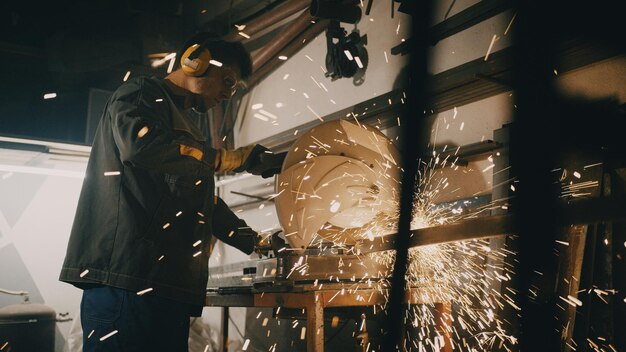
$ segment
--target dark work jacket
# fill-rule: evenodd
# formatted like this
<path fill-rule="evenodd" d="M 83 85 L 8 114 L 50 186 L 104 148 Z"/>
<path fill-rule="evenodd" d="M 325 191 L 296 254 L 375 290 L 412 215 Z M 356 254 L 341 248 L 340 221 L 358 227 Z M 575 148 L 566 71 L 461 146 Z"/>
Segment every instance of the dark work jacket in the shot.
<path fill-rule="evenodd" d="M 145 293 L 190 304 L 191 315 L 199 315 L 205 298 L 208 275 L 208 257 L 212 231 L 221 240 L 249 254 L 253 251 L 254 238 L 250 235 L 238 235 L 236 229 L 246 223 L 234 216 L 225 203 L 214 201 L 214 163 L 216 151 L 209 146 L 206 139 L 183 110 L 179 98 L 174 96 L 164 82 L 158 78 L 138 77 L 125 83 L 113 93 L 106 106 L 95 136 L 61 273 L 60 280 L 84 288 L 100 285 L 107 285 L 133 291 L 152 290 Z M 217 223 L 212 223 L 215 204 L 217 204 Z"/>

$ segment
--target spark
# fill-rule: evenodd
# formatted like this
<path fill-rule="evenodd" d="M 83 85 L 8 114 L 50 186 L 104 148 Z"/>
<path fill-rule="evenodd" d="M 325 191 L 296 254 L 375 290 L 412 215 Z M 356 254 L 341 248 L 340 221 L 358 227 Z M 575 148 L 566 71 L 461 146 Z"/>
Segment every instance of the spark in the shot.
<path fill-rule="evenodd" d="M 495 33 L 493 36 L 490 44 L 486 54 L 484 58 L 484 61 L 487 61 L 492 49 L 495 42 L 497 38 L 497 36 Z"/>
<path fill-rule="evenodd" d="M 191 246 L 196 247 L 203 242 L 202 241 L 202 240 L 199 240 L 197 241 Z"/>
<path fill-rule="evenodd" d="M 219 61 L 212 59 L 209 62 L 209 64 L 213 65 L 217 67 L 222 67 L 223 65 L 223 63 Z"/>
<path fill-rule="evenodd" d="M 516 12 L 512 17 L 504 32 L 504 35 L 508 35 L 507 34 L 512 25 L 515 18 L 517 14 Z"/>
<path fill-rule="evenodd" d="M 161 98 L 157 98 L 156 100 L 155 98 L 155 102 L 163 102 L 163 99 Z"/>
<path fill-rule="evenodd" d="M 301 330 L 300 339 L 303 340 L 305 339 L 306 333 L 306 327 L 303 326 Z"/>
<path fill-rule="evenodd" d="M 388 58 L 386 51 L 384 51 L 385 62 L 388 63 L 389 63 Z"/>
<path fill-rule="evenodd" d="M 277 57 L 279 58 L 277 59 L 284 61 L 285 61 L 289 58 L 287 56 L 281 55 Z"/>
<path fill-rule="evenodd" d="M 43 97 L 43 99 L 48 100 L 48 99 L 52 99 L 57 97 L 57 94 L 55 93 L 45 93 Z"/>
<path fill-rule="evenodd" d="M 122 174 L 119 172 L 121 171 L 110 171 L 108 172 L 104 172 L 104 176 L 114 176 Z"/>
<path fill-rule="evenodd" d="M 278 119 L 278 117 L 272 114 L 265 110 L 261 109 L 260 108 L 259 113 L 260 113 L 274 120 Z"/>
<path fill-rule="evenodd" d="M 199 256 L 202 252 L 203 251 L 199 251 L 197 252 L 192 256 L 195 257 Z"/>
<path fill-rule="evenodd" d="M 136 293 L 138 294 L 136 295 L 140 296 L 144 295 L 144 294 L 152 291 L 154 289 L 152 288 L 148 288 L 146 289 L 145 289 Z"/>
<path fill-rule="evenodd" d="M 202 180 L 199 180 L 195 182 L 196 187 L 197 186 L 201 184 L 202 182 Z M 203 216 L 202 214 L 201 216 Z"/>
<path fill-rule="evenodd" d="M 598 163 L 597 163 L 584 166 L 583 169 L 591 168 L 592 167 L 599 166 L 603 164 L 602 162 Z"/>
<path fill-rule="evenodd" d="M 318 114 L 308 105 L 306 106 L 320 121 L 324 122 L 323 118 Z"/>
<path fill-rule="evenodd" d="M 100 341 L 103 341 L 114 335 L 118 333 L 118 330 L 113 330 L 113 331 L 104 336 L 100 338 Z"/>
<path fill-rule="evenodd" d="M 87 269 L 82 272 L 81 273 L 79 276 L 82 278 L 83 277 L 89 273 L 89 269 Z"/>
<path fill-rule="evenodd" d="M 251 39 L 249 38 L 251 37 L 242 31 L 239 31 L 238 34 L 243 37 L 247 39 Z"/>
<path fill-rule="evenodd" d="M 242 350 L 245 351 L 246 351 L 249 345 L 250 341 L 250 339 L 246 339 L 242 347 Z"/>
<path fill-rule="evenodd" d="M 254 116 L 254 117 L 266 122 L 269 121 L 269 118 L 265 116 L 258 113 L 256 113 L 252 115 Z"/>
<path fill-rule="evenodd" d="M 131 72 L 130 69 L 129 72 L 128 70 L 123 78 L 123 82 L 126 82 L 130 76 Z"/>
<path fill-rule="evenodd" d="M 162 226 L 163 229 L 168 229 L 166 228 L 170 227 L 170 223 L 167 223 Z"/>

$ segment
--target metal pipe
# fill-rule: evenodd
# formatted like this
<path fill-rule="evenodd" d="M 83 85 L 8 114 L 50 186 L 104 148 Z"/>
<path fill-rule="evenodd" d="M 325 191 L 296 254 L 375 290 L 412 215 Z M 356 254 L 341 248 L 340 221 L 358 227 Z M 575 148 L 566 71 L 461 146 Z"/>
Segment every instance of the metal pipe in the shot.
<path fill-rule="evenodd" d="M 307 28 L 301 35 L 297 37 L 280 52 L 283 55 L 290 57 L 299 51 L 303 47 L 325 30 L 329 22 L 328 20 L 320 20 Z M 286 61 L 280 60 L 271 60 L 252 74 L 246 83 L 247 90 L 249 90 Z"/>
<path fill-rule="evenodd" d="M 245 27 L 240 31 L 235 31 L 231 32 L 224 37 L 224 40 L 229 41 L 241 41 L 245 38 L 238 32 L 242 32 L 249 36 L 251 36 L 272 25 L 310 6 L 311 0 L 292 0 L 278 6 L 265 14 L 253 19 L 249 22 L 245 23 Z"/>
<path fill-rule="evenodd" d="M 304 11 L 293 21 L 273 40 L 260 49 L 260 50 L 252 56 L 252 71 L 254 72 L 257 70 L 273 57 L 277 55 L 279 51 L 287 45 L 299 35 L 308 27 L 309 27 L 313 18 L 308 11 Z"/>

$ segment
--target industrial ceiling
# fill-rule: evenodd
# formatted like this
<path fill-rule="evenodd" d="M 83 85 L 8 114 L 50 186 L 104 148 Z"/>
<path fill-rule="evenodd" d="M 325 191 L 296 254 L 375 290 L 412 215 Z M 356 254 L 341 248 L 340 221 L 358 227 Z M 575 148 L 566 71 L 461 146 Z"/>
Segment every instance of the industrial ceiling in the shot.
<path fill-rule="evenodd" d="M 110 92 L 122 83 L 127 73 L 161 76 L 167 74 L 168 62 L 155 69 L 151 62 L 177 50 L 187 36 L 204 29 L 222 36 L 235 29 L 234 24 L 248 22 L 280 5 L 285 0 L 181 0 L 177 1 L 159 0 L 96 0 L 90 1 L 62 0 L 52 2 L 4 2 L 0 5 L 2 20 L 0 24 L 0 64 L 2 75 L 0 86 L 0 135 L 76 143 L 85 143 L 86 122 L 89 108 L 89 93 L 95 91 Z M 277 32 L 270 30 L 267 34 L 255 38 L 243 44 L 252 52 Z M 44 99 L 44 94 L 56 93 L 54 99 Z"/>

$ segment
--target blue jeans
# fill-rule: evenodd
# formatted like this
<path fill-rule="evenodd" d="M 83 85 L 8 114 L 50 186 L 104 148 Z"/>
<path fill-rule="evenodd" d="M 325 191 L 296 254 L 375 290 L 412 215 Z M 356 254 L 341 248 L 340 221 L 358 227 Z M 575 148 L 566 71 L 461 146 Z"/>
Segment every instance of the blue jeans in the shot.
<path fill-rule="evenodd" d="M 138 351 L 165 351 L 188 352 L 189 323 L 190 319 L 190 305 L 154 296 L 151 291 L 140 297 L 134 292 L 107 286 L 84 289 L 81 304 L 81 321 L 83 332 L 83 352 L 118 351 L 130 352 Z"/>

